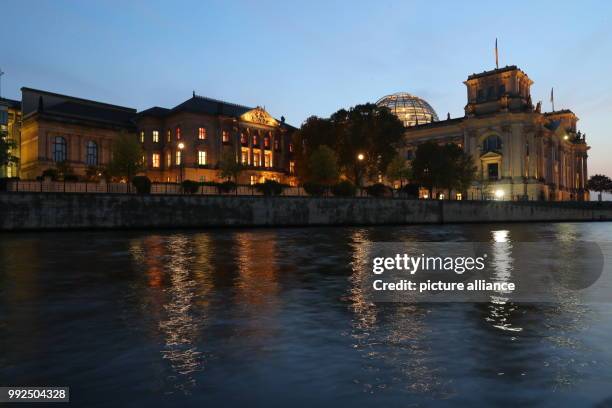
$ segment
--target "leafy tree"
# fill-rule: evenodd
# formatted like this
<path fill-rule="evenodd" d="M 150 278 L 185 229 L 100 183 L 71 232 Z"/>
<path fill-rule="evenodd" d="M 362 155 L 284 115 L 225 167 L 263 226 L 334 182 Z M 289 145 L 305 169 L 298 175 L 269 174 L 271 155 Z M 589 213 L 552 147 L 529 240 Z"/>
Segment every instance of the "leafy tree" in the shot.
<path fill-rule="evenodd" d="M 238 183 L 238 178 L 244 167 L 241 163 L 236 160 L 234 153 L 230 150 L 225 150 L 222 154 L 221 158 L 219 162 L 220 177 L 228 180 L 232 180 L 236 183 Z"/>
<path fill-rule="evenodd" d="M 294 144 L 298 166 L 298 177 L 303 180 L 308 180 L 312 167 L 308 165 L 310 155 L 322 145 L 328 146 L 336 153 L 339 171 L 358 184 L 363 175 L 374 176 L 385 173 L 389 164 L 396 155 L 396 148 L 400 147 L 403 140 L 404 128 L 402 122 L 386 108 L 367 103 L 348 109 L 341 109 L 328 118 L 311 117 L 305 121 L 301 128 L 294 136 Z M 364 155 L 364 160 L 357 160 L 360 154 Z"/>
<path fill-rule="evenodd" d="M 109 173 L 113 176 L 125 179 L 129 181 L 139 173 L 145 170 L 145 166 L 142 147 L 141 143 L 137 139 L 134 135 L 122 132 L 112 145 L 112 156 L 108 168 Z"/>
<path fill-rule="evenodd" d="M 413 176 L 420 185 L 428 189 L 431 197 L 433 188 L 442 189 L 447 189 L 449 199 L 452 189 L 463 192 L 468 189 L 474 180 L 476 169 L 474 165 L 472 157 L 455 144 L 448 144 L 441 146 L 433 142 L 427 142 L 418 146 L 415 154 L 415 158 L 412 163 Z"/>
<path fill-rule="evenodd" d="M 4 130 L 0 130 L 0 166 L 5 166 L 18 163 L 19 159 L 11 153 L 17 146 L 13 140 L 8 138 L 8 131 Z"/>
<path fill-rule="evenodd" d="M 398 180 L 400 181 L 400 188 L 403 187 L 403 182 L 409 180 L 412 176 L 412 172 L 410 167 L 405 160 L 400 155 L 396 155 L 387 167 L 386 174 L 387 178 L 392 182 Z"/>
<path fill-rule="evenodd" d="M 587 183 L 587 188 L 594 191 L 598 192 L 598 201 L 602 201 L 602 192 L 608 192 L 612 191 L 612 180 L 608 176 L 597 174 L 590 177 Z"/>
<path fill-rule="evenodd" d="M 339 177 L 339 173 L 336 155 L 332 149 L 325 145 L 320 145 L 310 156 L 308 162 L 308 169 L 309 179 L 311 182 L 329 185 L 335 183 Z"/>
<path fill-rule="evenodd" d="M 74 173 L 74 171 L 72 167 L 68 162 L 64 161 L 60 162 L 57 162 L 56 165 L 57 176 L 58 176 L 60 180 L 70 181 L 71 180 L 78 179 Z"/>

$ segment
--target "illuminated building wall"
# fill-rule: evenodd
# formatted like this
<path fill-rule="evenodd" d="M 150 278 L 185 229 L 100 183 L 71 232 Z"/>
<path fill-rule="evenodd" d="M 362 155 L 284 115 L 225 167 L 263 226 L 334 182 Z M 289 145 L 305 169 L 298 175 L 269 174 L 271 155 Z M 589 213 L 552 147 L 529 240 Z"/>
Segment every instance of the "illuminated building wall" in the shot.
<path fill-rule="evenodd" d="M 582 133 L 577 130 L 577 117 L 571 110 L 564 110 L 545 113 L 541 112 L 541 102 L 534 106 L 531 99 L 530 88 L 533 82 L 526 74 L 515 66 L 510 66 L 469 76 L 464 83 L 467 88 L 467 103 L 464 117 L 439 121 L 407 128 L 405 138 L 408 145 L 400 152 L 407 160 L 411 160 L 418 145 L 426 141 L 435 141 L 439 143 L 456 143 L 472 156 L 477 167 L 477 181 L 466 198 L 493 198 L 509 200 L 523 199 L 536 200 L 588 200 L 587 179 L 587 152 L 589 148 Z"/>

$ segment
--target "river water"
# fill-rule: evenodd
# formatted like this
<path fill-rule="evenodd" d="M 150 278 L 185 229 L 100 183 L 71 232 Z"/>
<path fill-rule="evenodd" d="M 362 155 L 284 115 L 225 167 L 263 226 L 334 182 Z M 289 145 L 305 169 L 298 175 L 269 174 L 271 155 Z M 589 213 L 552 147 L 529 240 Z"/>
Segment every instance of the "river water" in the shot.
<path fill-rule="evenodd" d="M 78 406 L 197 406 L 201 407 L 276 406 L 385 406 L 612 406 L 612 309 L 609 303 L 583 305 L 570 297 L 548 304 L 439 303 L 425 304 L 373 304 L 364 298 L 354 263 L 363 242 L 450 241 L 534 241 L 538 242 L 607 241 L 612 235 L 612 223 L 537 223 L 427 226 L 131 232 L 55 232 L 0 235 L 0 386 L 71 386 L 71 401 Z"/>

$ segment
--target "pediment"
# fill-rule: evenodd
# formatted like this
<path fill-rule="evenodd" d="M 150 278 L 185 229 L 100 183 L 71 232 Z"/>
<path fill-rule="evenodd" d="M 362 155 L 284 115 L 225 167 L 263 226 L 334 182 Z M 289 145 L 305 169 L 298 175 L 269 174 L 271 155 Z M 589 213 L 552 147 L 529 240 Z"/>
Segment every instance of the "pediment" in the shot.
<path fill-rule="evenodd" d="M 242 121 L 265 125 L 270 126 L 277 126 L 279 125 L 277 120 L 273 118 L 270 114 L 260 107 L 256 107 L 256 108 L 246 112 L 239 117 Z"/>
<path fill-rule="evenodd" d="M 483 160 L 490 159 L 498 159 L 504 157 L 499 153 L 494 151 L 490 151 L 486 153 L 485 153 L 480 156 L 480 159 L 485 159 Z"/>

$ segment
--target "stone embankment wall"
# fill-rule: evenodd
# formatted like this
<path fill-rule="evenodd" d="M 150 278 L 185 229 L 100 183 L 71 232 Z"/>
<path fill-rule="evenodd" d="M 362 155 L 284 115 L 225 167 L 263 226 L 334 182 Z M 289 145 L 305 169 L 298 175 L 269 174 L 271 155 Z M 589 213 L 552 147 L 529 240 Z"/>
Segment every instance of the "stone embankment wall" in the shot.
<path fill-rule="evenodd" d="M 0 193 L 0 231 L 74 229 L 157 228 L 181 228 L 286 226 L 337 225 L 383 225 L 490 222 L 563 221 L 577 221 L 612 220 L 612 206 L 607 203 L 575 203 L 440 201 L 362 198 L 334 198 L 221 196 L 148 195 L 44 193 Z"/>

